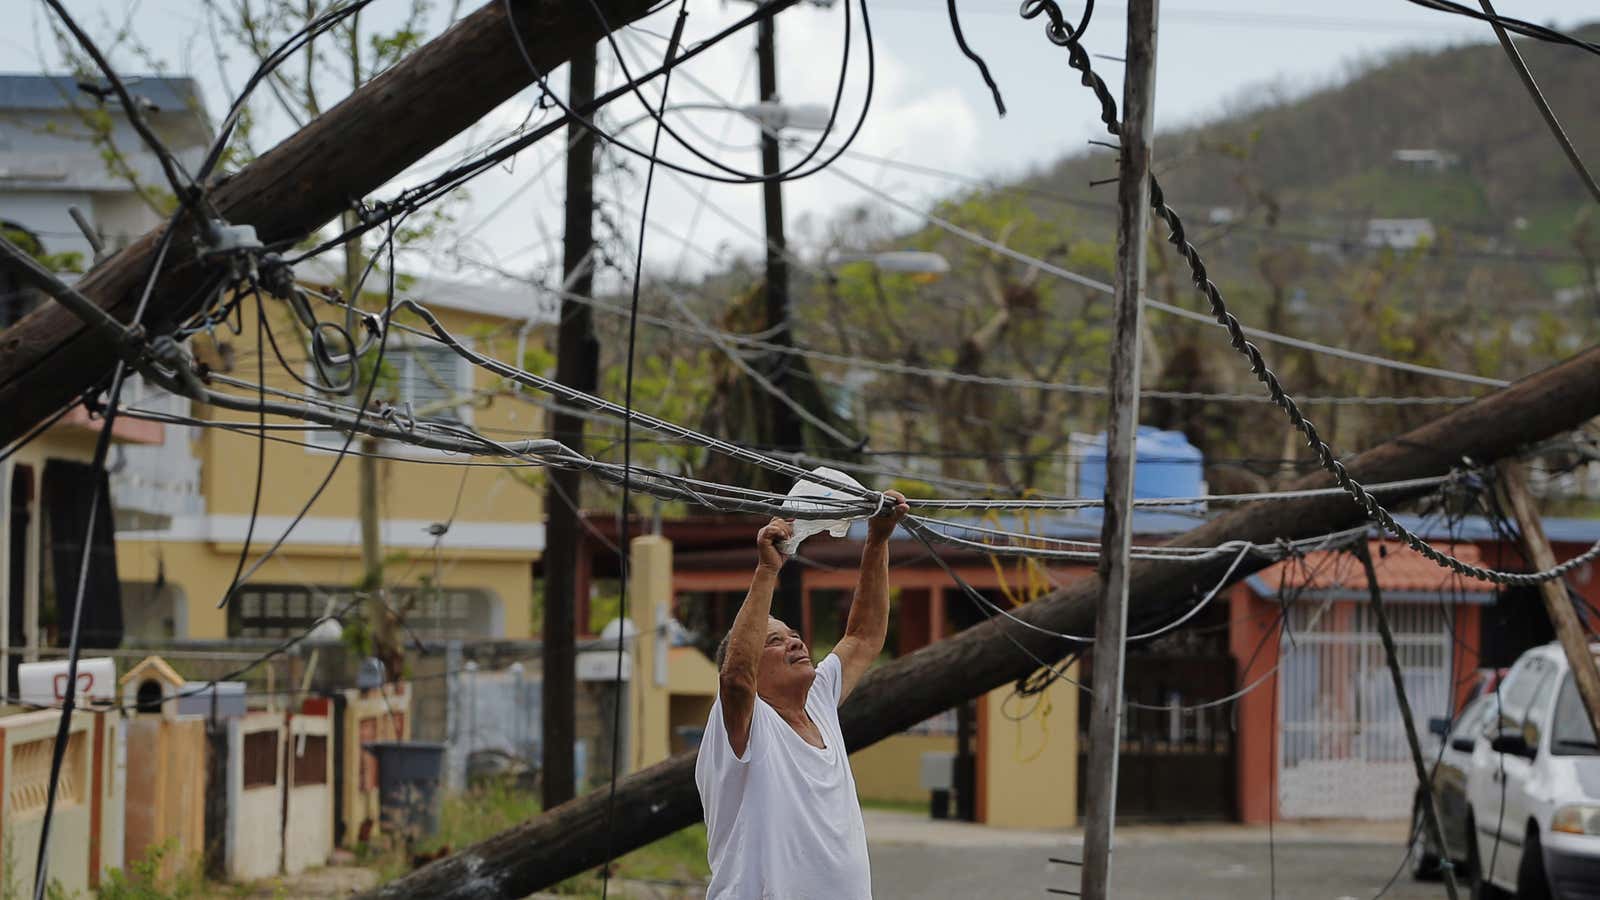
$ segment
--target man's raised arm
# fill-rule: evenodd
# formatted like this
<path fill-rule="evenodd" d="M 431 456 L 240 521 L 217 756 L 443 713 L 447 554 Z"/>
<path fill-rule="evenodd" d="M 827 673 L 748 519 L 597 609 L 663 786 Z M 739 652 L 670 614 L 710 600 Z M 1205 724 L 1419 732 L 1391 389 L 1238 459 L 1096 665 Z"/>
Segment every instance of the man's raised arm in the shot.
<path fill-rule="evenodd" d="M 895 528 L 909 511 L 905 497 L 897 491 L 886 491 L 885 495 L 896 505 L 890 512 L 868 519 L 868 535 L 863 551 L 857 587 L 850 610 L 844 635 L 835 646 L 834 653 L 840 658 L 842 673 L 840 700 L 841 704 L 882 649 L 886 638 L 889 602 L 888 565 L 888 541 Z"/>
<path fill-rule="evenodd" d="M 775 518 L 758 532 L 757 541 L 759 560 L 750 589 L 737 614 L 729 635 L 727 648 L 719 673 L 719 695 L 724 725 L 735 756 L 745 756 L 757 693 L 757 675 L 764 642 L 767 634 L 771 603 L 783 557 L 775 544 L 793 535 L 793 527 L 784 520 Z"/>

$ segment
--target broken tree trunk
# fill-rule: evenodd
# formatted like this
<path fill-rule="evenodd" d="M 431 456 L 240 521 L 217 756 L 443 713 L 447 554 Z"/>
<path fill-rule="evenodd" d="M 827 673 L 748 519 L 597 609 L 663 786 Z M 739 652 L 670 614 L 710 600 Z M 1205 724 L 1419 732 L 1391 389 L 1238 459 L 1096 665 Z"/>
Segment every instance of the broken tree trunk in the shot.
<path fill-rule="evenodd" d="M 515 45 L 503 2 L 493 0 L 376 78 L 243 169 L 211 186 L 210 197 L 220 214 L 232 223 L 253 225 L 262 242 L 300 240 L 529 85 L 535 78 Z M 104 377 L 116 359 L 109 343 L 60 305 L 51 302 L 0 334 L 0 447 L 11 441 Z M 532 59 L 545 73 L 565 63 L 574 48 L 592 44 L 604 36 L 598 19 L 588 4 L 546 0 L 515 0 L 516 22 Z M 76 285 L 83 294 L 124 322 L 131 318 L 138 289 L 147 275 L 161 229 L 155 229 L 93 269 Z M 145 317 L 155 334 L 195 313 L 205 298 L 207 269 L 196 260 L 191 241 L 181 235 L 173 246 Z M 612 26 L 621 27 L 643 16 L 651 0 L 596 0 Z M 763 13 L 775 13 L 799 0 L 774 0 Z"/>
<path fill-rule="evenodd" d="M 694 754 L 684 754 L 620 780 L 616 792 L 616 822 L 607 825 L 607 791 L 596 791 L 367 894 L 368 898 L 480 900 L 521 897 L 603 863 L 608 845 L 619 855 L 700 820 L 702 810 L 693 780 Z M 1567 431 L 1600 414 L 1600 350 L 1599 346 L 1350 459 L 1349 471 L 1356 479 L 1372 483 L 1444 474 L 1465 458 L 1486 462 L 1501 459 L 1529 444 Z M 995 618 L 869 672 L 840 712 L 848 748 L 858 750 L 964 701 L 1032 673 L 1038 667 L 1018 646 L 1047 661 L 1057 662 L 1073 645 Z M 1174 545 L 1213 546 L 1231 539 L 1270 543 L 1279 538 L 1304 538 L 1358 525 L 1365 514 L 1347 495 L 1333 495 L 1288 501 L 1261 502 L 1227 513 L 1171 541 Z M 1203 564 L 1137 560 L 1130 568 L 1130 613 L 1159 614 L 1206 590 L 1225 574 L 1231 558 Z M 1100 580 L 1091 574 L 1015 611 L 1017 617 L 1054 632 L 1083 633 L 1092 626 Z M 1332 479 L 1318 473 L 1295 482 L 1293 489 L 1327 487 Z M 1266 565 L 1264 560 L 1242 562 L 1231 577 L 1236 581 Z"/>

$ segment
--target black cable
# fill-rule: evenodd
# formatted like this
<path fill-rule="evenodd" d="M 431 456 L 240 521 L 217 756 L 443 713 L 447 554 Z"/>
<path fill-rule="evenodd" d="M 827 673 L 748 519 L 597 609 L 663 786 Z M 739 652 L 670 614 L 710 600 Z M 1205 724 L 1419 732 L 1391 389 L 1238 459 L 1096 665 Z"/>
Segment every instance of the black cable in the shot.
<path fill-rule="evenodd" d="M 290 55 L 344 19 L 358 12 L 376 0 L 355 0 L 341 7 L 331 8 L 310 21 L 265 57 L 235 99 L 219 128 L 217 135 L 198 173 L 198 180 L 204 181 L 219 161 L 227 143 L 244 110 L 247 99 L 259 84 Z"/>
<path fill-rule="evenodd" d="M 948 0 L 948 17 L 953 35 L 961 52 L 977 66 L 983 80 L 991 92 L 999 116 L 1003 118 L 1006 114 L 1006 108 L 999 88 L 992 76 L 986 63 L 981 56 L 972 50 L 965 38 L 960 22 L 956 0 Z"/>
<path fill-rule="evenodd" d="M 635 249 L 635 263 L 632 281 L 624 383 L 623 453 L 619 526 L 619 596 L 614 716 L 613 721 L 610 781 L 607 805 L 606 865 L 602 867 L 602 900 L 608 896 L 610 865 L 614 852 L 616 811 L 615 804 L 618 779 L 623 698 L 623 671 L 625 659 L 628 588 L 632 556 L 629 548 L 631 472 L 631 438 L 637 321 L 646 230 L 663 120 L 657 117 L 647 169 L 641 207 L 639 236 Z M 671 63 L 676 55 L 687 17 L 687 0 L 680 0 L 679 11 L 665 55 L 666 70 L 663 79 L 660 104 L 665 109 L 672 72 Z M 636 641 L 650 640 L 652 636 L 636 633 Z"/>
<path fill-rule="evenodd" d="M 363 285 L 375 266 L 379 253 L 388 251 L 387 294 L 376 358 L 373 367 L 373 376 L 367 385 L 350 431 L 346 433 L 343 443 L 320 483 L 273 544 L 230 588 L 230 592 L 219 599 L 218 608 L 224 607 L 241 584 L 249 580 L 281 547 L 283 543 L 304 518 L 329 485 L 347 454 L 374 395 L 378 377 L 388 345 L 389 325 L 395 307 L 395 283 L 394 242 L 396 232 L 408 216 L 408 212 L 391 223 L 384 241 L 372 256 L 356 283 L 354 294 L 358 296 Z"/>
<path fill-rule="evenodd" d="M 77 399 L 72 400 L 46 418 L 35 425 L 22 435 L 0 450 L 0 463 L 2 463 L 30 444 L 79 406 L 85 403 L 85 398 L 99 392 L 100 385 L 104 384 L 103 378 L 84 390 Z"/>
<path fill-rule="evenodd" d="M 359 374 L 355 351 L 357 344 L 353 336 L 340 325 L 332 322 L 319 322 L 317 328 L 310 331 L 308 340 L 312 343 L 307 357 L 325 381 L 321 383 L 314 382 L 300 375 L 283 353 L 276 339 L 275 333 L 269 321 L 266 326 L 266 338 L 281 367 L 294 380 L 303 386 L 319 393 L 332 394 L 343 394 L 349 392 Z M 341 336 L 349 350 L 350 378 L 341 382 L 332 382 L 326 379 L 327 374 L 322 357 L 326 343 L 321 334 L 324 327 Z"/>
<path fill-rule="evenodd" d="M 1544 96 L 1535 79 L 1496 13 L 1490 0 L 1479 0 L 1485 12 L 1492 17 L 1491 22 L 1497 38 L 1545 121 L 1577 174 L 1596 201 L 1600 201 L 1600 187 L 1577 151 L 1550 105 Z"/>
<path fill-rule="evenodd" d="M 109 481 L 105 468 L 119 401 L 128 371 L 126 363 L 120 359 L 114 368 L 108 397 L 90 468 L 93 480 L 84 537 L 77 576 L 68 646 L 67 688 L 53 746 L 45 809 L 42 817 L 40 839 L 35 869 L 34 900 L 44 900 L 47 883 L 49 841 L 59 783 L 70 733 L 72 714 L 76 701 L 82 610 L 99 508 Z M 146 311 L 157 279 L 176 234 L 176 220 L 180 212 L 176 210 L 159 240 L 131 320 L 134 327 L 138 327 Z"/>
<path fill-rule="evenodd" d="M 1413 4 L 1438 11 L 1464 16 L 1497 25 L 1517 34 L 1551 43 L 1570 46 L 1600 55 L 1600 45 L 1576 37 L 1567 33 L 1519 19 L 1493 14 L 1488 14 L 1449 0 L 1407 0 Z"/>
<path fill-rule="evenodd" d="M 608 20 L 596 0 L 587 0 L 615 56 L 625 82 L 632 85 L 632 91 L 658 126 L 694 156 L 734 177 L 733 181 L 726 181 L 720 176 L 707 176 L 710 180 L 744 184 L 794 180 L 820 170 L 838 157 L 838 153 L 811 171 L 798 176 L 793 175 L 821 151 L 836 122 L 847 77 L 852 34 L 851 5 L 847 0 L 843 3 L 844 19 L 844 41 L 839 76 L 829 116 L 815 144 L 801 159 L 791 166 L 771 174 L 745 172 L 729 166 L 703 153 L 681 137 L 664 119 L 665 104 L 658 113 L 651 110 L 651 105 L 634 80 Z M 865 28 L 868 51 L 868 77 L 866 102 L 846 144 L 852 143 L 864 123 L 871 101 L 874 82 L 873 45 L 869 23 Z M 641 152 L 613 138 L 609 138 L 591 128 L 600 137 L 637 156 L 642 156 Z M 524 49 L 523 56 L 544 87 L 544 79 Z M 685 174 L 693 174 L 689 170 L 662 163 Z M 556 103 L 564 105 L 560 98 L 550 94 Z M 862 6 L 863 18 L 867 15 L 864 1 Z M 519 49 L 522 41 L 518 35 Z"/>
<path fill-rule="evenodd" d="M 480 159 L 453 167 L 425 183 L 403 191 L 392 200 L 381 204 L 367 215 L 363 223 L 285 261 L 291 265 L 330 249 L 367 232 L 403 213 L 408 213 L 430 203 L 553 133 L 567 127 L 574 118 L 564 114 L 533 131 L 507 142 L 503 146 Z M 673 60 L 641 75 L 637 82 L 642 83 L 663 75 L 668 70 L 702 54 L 753 24 L 776 13 L 775 4 L 784 0 L 771 0 L 705 40 L 700 41 Z M 590 114 L 631 91 L 631 85 L 621 85 L 607 91 L 585 105 L 579 112 Z M 272 245 L 278 250 L 294 247 L 295 240 L 285 240 Z"/>
<path fill-rule="evenodd" d="M 834 100 L 829 117 L 816 143 L 795 164 L 771 174 L 747 173 L 727 166 L 700 151 L 681 137 L 664 119 L 665 106 L 660 112 L 650 113 L 658 127 L 662 128 L 690 153 L 733 177 L 695 171 L 665 160 L 657 160 L 661 165 L 683 174 L 721 183 L 736 184 L 752 184 L 793 181 L 808 177 L 832 164 L 855 140 L 865 123 L 875 90 L 875 50 L 867 4 L 862 0 L 861 13 L 867 53 L 867 72 L 864 104 L 856 122 L 843 144 L 826 159 L 805 171 L 801 169 L 823 149 L 837 117 L 847 76 L 852 29 L 850 3 L 844 0 L 844 46 Z M 610 24 L 595 0 L 588 1 L 610 43 L 619 65 L 633 92 L 650 112 L 650 105 L 639 89 L 611 32 Z M 580 116 L 576 120 L 602 140 L 607 141 L 636 156 L 644 157 L 643 152 L 604 133 Z M 513 32 L 530 68 L 543 86 L 544 78 L 523 47 L 520 35 L 513 26 Z M 548 94 L 565 111 L 571 111 L 558 96 Z"/>
<path fill-rule="evenodd" d="M 165 176 L 181 206 L 204 205 L 211 211 L 198 184 L 149 126 L 139 106 L 93 40 L 79 25 L 58 0 L 44 0 L 100 70 L 123 107 L 132 126 L 159 161 Z"/>
<path fill-rule="evenodd" d="M 231 597 L 237 587 L 249 556 L 255 529 L 259 519 L 260 503 L 264 481 L 266 442 L 266 413 L 265 354 L 257 352 L 258 386 L 258 430 L 256 468 L 251 508 L 246 531 L 229 587 L 224 593 L 224 597 Z M 266 315 L 259 284 L 251 288 L 257 309 L 257 347 L 261 346 L 266 328 Z"/>

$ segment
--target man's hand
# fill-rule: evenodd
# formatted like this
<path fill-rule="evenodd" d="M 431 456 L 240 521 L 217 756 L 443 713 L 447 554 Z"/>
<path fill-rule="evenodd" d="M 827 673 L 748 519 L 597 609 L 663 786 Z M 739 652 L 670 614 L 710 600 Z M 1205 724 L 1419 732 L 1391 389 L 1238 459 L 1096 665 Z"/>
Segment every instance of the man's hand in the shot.
<path fill-rule="evenodd" d="M 777 545 L 793 536 L 794 530 L 792 521 L 779 518 L 774 518 L 757 533 L 758 559 L 758 566 L 776 571 L 784 565 L 785 557 Z"/>
<path fill-rule="evenodd" d="M 900 492 L 888 489 L 884 494 L 886 500 L 884 512 L 868 519 L 868 540 L 874 542 L 887 541 L 896 527 L 909 513 L 910 508 L 905 496 Z"/>

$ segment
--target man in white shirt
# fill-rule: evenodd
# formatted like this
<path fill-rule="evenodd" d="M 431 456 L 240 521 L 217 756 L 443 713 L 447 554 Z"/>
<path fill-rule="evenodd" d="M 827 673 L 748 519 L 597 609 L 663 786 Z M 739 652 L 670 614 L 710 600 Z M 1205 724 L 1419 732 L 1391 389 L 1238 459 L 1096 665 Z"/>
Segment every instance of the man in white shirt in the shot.
<path fill-rule="evenodd" d="M 707 900 L 872 900 L 864 822 L 836 711 L 884 646 L 888 614 L 888 539 L 909 510 L 903 494 L 889 491 L 894 508 L 870 520 L 856 590 L 844 634 L 821 664 L 814 664 L 799 632 L 770 615 L 771 599 L 784 558 L 776 545 L 794 532 L 791 522 L 775 518 L 757 534 L 759 561 L 751 588 L 718 652 L 719 695 L 711 711 L 695 768 L 708 830 L 708 856 L 712 872 Z"/>

